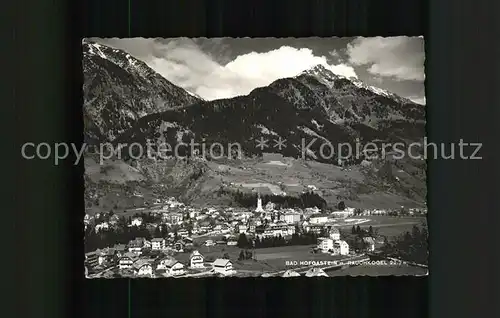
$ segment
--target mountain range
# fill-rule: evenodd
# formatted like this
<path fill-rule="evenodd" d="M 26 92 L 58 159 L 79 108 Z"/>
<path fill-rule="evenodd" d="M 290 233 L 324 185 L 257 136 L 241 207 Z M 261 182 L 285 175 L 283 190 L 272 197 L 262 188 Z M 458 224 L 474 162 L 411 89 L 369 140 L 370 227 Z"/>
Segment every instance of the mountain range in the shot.
<path fill-rule="evenodd" d="M 338 162 L 336 153 L 327 159 L 317 155 L 323 142 L 329 142 L 334 145 L 341 143 L 400 143 L 421 142 L 425 135 L 425 107 L 388 91 L 366 85 L 357 79 L 341 77 L 320 64 L 293 77 L 279 79 L 264 87 L 257 88 L 245 96 L 210 101 L 206 101 L 168 81 L 145 64 L 121 50 L 85 40 L 83 45 L 85 141 L 89 144 L 104 142 L 127 144 L 167 143 L 171 145 L 193 141 L 208 146 L 215 143 L 226 145 L 238 143 L 243 153 L 243 161 L 257 160 L 265 152 L 281 153 L 288 160 L 289 167 L 310 161 L 308 174 L 314 175 L 326 167 L 342 170 L 342 177 L 325 174 L 324 178 L 339 188 L 349 188 L 346 195 L 333 191 L 332 202 L 340 198 L 356 204 L 361 195 L 380 193 L 391 196 L 394 206 L 406 201 L 425 206 L 425 161 L 408 158 L 396 161 L 385 158 L 367 161 L 365 156 L 348 160 L 340 167 L 334 167 Z M 214 160 L 181 162 L 175 159 L 137 158 L 137 153 L 125 146 L 113 165 L 119 161 L 121 174 L 124 165 L 138 177 L 120 179 L 118 183 L 134 181 L 148 182 L 156 186 L 161 184 L 189 200 L 205 199 L 213 194 L 214 189 L 244 186 L 242 170 L 235 175 L 236 168 L 246 164 L 238 160 L 224 162 L 224 167 L 233 167 L 233 173 L 218 171 Z M 116 183 L 116 178 L 107 178 L 104 172 L 98 172 L 88 166 L 97 163 L 88 155 L 87 171 L 94 171 L 92 177 L 87 172 L 86 185 L 107 181 Z M 283 173 L 278 171 L 265 173 L 255 183 L 284 183 L 278 180 Z M 266 149 L 256 147 L 256 140 L 262 137 L 270 140 Z M 272 141 L 280 138 L 286 141 L 286 147 L 275 148 Z M 306 172 L 298 182 L 304 188 L 309 181 Z M 318 140 L 308 148 L 305 159 L 303 144 Z M 188 147 L 183 147 L 183 155 L 193 155 Z M 333 186 L 324 185 L 326 193 Z M 251 169 L 252 165 L 246 165 L 246 169 Z M 254 169 L 253 179 L 258 169 Z"/>
<path fill-rule="evenodd" d="M 85 128 L 85 139 L 87 143 L 109 141 L 131 127 L 136 120 L 146 115 L 166 110 L 174 107 L 181 106 L 199 101 L 198 97 L 173 84 L 154 71 L 143 62 L 136 59 L 124 51 L 100 44 L 84 40 L 82 44 L 83 51 L 84 95 L 83 113 Z"/>

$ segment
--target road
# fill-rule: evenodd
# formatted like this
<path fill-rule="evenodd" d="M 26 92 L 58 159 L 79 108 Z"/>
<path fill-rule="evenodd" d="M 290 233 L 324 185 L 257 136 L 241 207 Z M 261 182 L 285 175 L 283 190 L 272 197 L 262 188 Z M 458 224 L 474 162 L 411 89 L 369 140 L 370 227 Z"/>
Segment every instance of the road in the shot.
<path fill-rule="evenodd" d="M 340 267 L 344 266 L 348 264 L 348 262 L 357 261 L 362 262 L 360 261 L 365 261 L 369 260 L 369 257 L 364 255 L 357 255 L 352 257 L 346 258 L 338 261 L 333 265 L 323 265 L 319 266 L 313 264 L 301 267 L 291 267 L 285 270 L 274 272 L 263 272 L 274 276 L 280 276 L 284 274 L 287 270 L 291 270 L 296 272 L 300 274 L 306 272 L 312 268 L 316 267 L 325 270 L 332 268 Z M 264 273 L 261 271 L 254 271 L 246 270 L 242 271 L 238 270 L 236 271 L 240 272 L 262 274 Z M 322 262 L 319 259 L 318 262 Z"/>
<path fill-rule="evenodd" d="M 420 223 L 416 221 L 414 222 L 404 222 L 388 224 L 375 224 L 371 225 L 373 228 L 382 227 L 398 226 L 403 225 L 415 225 Z"/>
<path fill-rule="evenodd" d="M 102 277 L 105 273 L 110 272 L 117 268 L 117 266 L 111 266 L 99 272 L 89 276 L 89 278 L 98 278 Z"/>
<path fill-rule="evenodd" d="M 208 268 L 208 270 L 204 272 L 189 274 L 183 275 L 179 277 L 183 277 L 181 278 L 197 277 L 210 276 L 215 275 L 215 273 L 213 269 Z"/>

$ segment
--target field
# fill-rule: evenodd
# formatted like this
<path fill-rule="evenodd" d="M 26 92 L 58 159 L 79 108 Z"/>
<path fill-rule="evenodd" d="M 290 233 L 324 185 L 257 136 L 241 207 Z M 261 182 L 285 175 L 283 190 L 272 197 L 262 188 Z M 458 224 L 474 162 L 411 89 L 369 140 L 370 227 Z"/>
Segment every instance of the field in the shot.
<path fill-rule="evenodd" d="M 239 275 L 247 275 L 254 276 L 259 273 L 284 271 L 284 270 L 304 267 L 299 261 L 331 261 L 340 260 L 349 256 L 331 256 L 330 254 L 312 253 L 311 248 L 315 245 L 307 246 L 289 246 L 257 249 L 253 250 L 254 254 L 255 260 L 248 260 L 238 261 L 238 256 L 241 250 L 237 247 L 233 246 L 222 246 L 206 247 L 204 246 L 197 248 L 206 258 L 209 262 L 222 256 L 227 253 Z M 354 276 L 365 275 L 369 276 L 386 275 L 427 275 L 427 269 L 413 266 L 402 265 L 398 266 L 392 265 L 361 265 L 342 269 L 326 271 L 329 276 Z M 179 261 L 184 262 L 188 260 L 189 253 L 182 253 L 175 256 Z M 300 264 L 294 265 L 289 265 L 286 261 L 296 261 Z"/>
<path fill-rule="evenodd" d="M 414 225 L 420 226 L 423 223 L 427 223 L 425 217 L 403 217 L 381 216 L 367 216 L 361 218 L 370 220 L 359 225 L 363 229 L 367 229 L 370 225 L 379 236 L 387 236 L 388 238 L 402 234 L 407 231 L 411 231 Z M 344 225 L 346 226 L 341 226 L 346 234 L 350 233 L 351 225 Z"/>
<path fill-rule="evenodd" d="M 215 205 L 226 205 L 232 203 L 230 197 L 216 195 L 218 190 L 250 192 L 258 190 L 263 194 L 275 194 L 298 195 L 308 189 L 312 188 L 327 201 L 328 206 L 333 207 L 341 200 L 351 207 L 364 209 L 371 208 L 398 209 L 401 205 L 408 207 L 423 207 L 423 202 L 408 197 L 395 189 L 408 186 L 410 190 L 425 187 L 425 183 L 408 176 L 403 176 L 394 168 L 394 173 L 401 181 L 394 184 L 383 182 L 369 174 L 366 167 L 356 166 L 345 169 L 332 165 L 298 159 L 285 158 L 266 162 L 258 158 L 248 158 L 241 160 L 217 160 L 193 164 L 167 161 L 151 163 L 145 161 L 133 167 L 120 160 L 107 160 L 102 166 L 93 158 L 85 157 L 86 175 L 91 182 L 96 183 L 103 181 L 123 186 L 132 181 L 139 182 L 143 181 L 158 185 L 162 184 L 172 186 L 163 195 L 181 197 L 191 205 L 198 206 Z M 111 193 L 97 204 L 101 210 L 108 210 L 117 205 L 120 210 L 140 207 L 140 197 L 131 201 L 123 200 L 124 193 Z M 152 203 L 153 198 L 147 189 L 137 187 L 136 192 L 144 197 L 144 202 Z M 193 183 L 190 177 L 202 170 L 202 176 Z M 402 182 L 410 178 L 413 183 Z M 369 169 L 377 171 L 375 166 Z M 105 195 L 108 191 L 100 191 Z"/>
<path fill-rule="evenodd" d="M 211 247 L 201 246 L 196 249 L 204 255 L 207 261 L 211 261 L 222 256 L 227 253 L 233 263 L 236 270 L 241 271 L 278 271 L 287 269 L 292 267 L 286 265 L 286 261 L 303 261 L 320 260 L 331 261 L 343 258 L 338 256 L 331 256 L 330 254 L 312 253 L 312 248 L 316 245 L 310 245 L 306 246 L 288 246 L 267 248 L 253 249 L 255 260 L 250 260 L 238 261 L 238 257 L 241 249 L 235 246 L 215 246 Z M 176 254 L 176 259 L 182 261 L 190 256 L 188 253 Z"/>
<path fill-rule="evenodd" d="M 364 167 L 355 166 L 345 169 L 333 165 L 297 159 L 284 158 L 280 161 L 262 162 L 256 159 L 242 160 L 236 165 L 230 162 L 207 162 L 211 177 L 223 183 L 228 189 L 244 191 L 249 191 L 258 189 L 264 194 L 276 194 L 285 191 L 288 195 L 299 194 L 310 186 L 314 186 L 319 194 L 326 200 L 328 205 L 333 206 L 341 199 L 349 206 L 357 208 L 383 208 L 387 209 L 398 208 L 403 205 L 409 207 L 421 207 L 423 204 L 391 191 L 388 184 L 374 182 L 367 180 Z M 404 180 L 410 180 L 418 185 L 410 185 L 415 188 L 425 187 L 425 184 L 408 175 L 403 176 L 397 169 L 393 171 L 401 181 L 398 186 L 402 185 Z"/>

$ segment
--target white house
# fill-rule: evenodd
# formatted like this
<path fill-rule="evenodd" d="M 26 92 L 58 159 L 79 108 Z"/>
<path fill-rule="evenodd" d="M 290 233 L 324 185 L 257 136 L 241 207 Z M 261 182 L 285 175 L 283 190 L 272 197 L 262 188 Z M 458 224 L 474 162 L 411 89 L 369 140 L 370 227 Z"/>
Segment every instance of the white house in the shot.
<path fill-rule="evenodd" d="M 310 217 L 309 222 L 311 224 L 322 224 L 328 222 L 328 215 L 324 214 L 315 214 Z"/>
<path fill-rule="evenodd" d="M 109 222 L 111 225 L 115 225 L 119 222 L 120 218 L 118 215 L 114 214 L 109 218 Z"/>
<path fill-rule="evenodd" d="M 300 222 L 301 216 L 299 213 L 285 213 L 283 216 L 284 223 L 285 222 L 289 224 L 293 224 L 299 222 Z"/>
<path fill-rule="evenodd" d="M 251 234 L 255 233 L 256 228 L 256 224 L 255 224 L 254 220 L 249 220 L 247 223 L 248 231 L 247 229 L 248 233 L 253 233 Z"/>
<path fill-rule="evenodd" d="M 108 256 L 107 252 L 104 250 L 100 250 L 98 254 L 98 265 L 102 265 L 109 259 Z"/>
<path fill-rule="evenodd" d="M 147 239 L 142 239 L 143 248 L 146 248 L 150 249 L 152 244 L 151 241 L 145 240 Z"/>
<path fill-rule="evenodd" d="M 230 260 L 224 259 L 217 259 L 213 262 L 212 266 L 213 270 L 217 273 L 224 275 L 228 275 L 233 273 L 234 272 L 232 263 Z"/>
<path fill-rule="evenodd" d="M 333 250 L 334 245 L 334 241 L 330 238 L 318 238 L 318 242 L 317 246 L 323 253 L 327 253 L 328 251 Z"/>
<path fill-rule="evenodd" d="M 245 225 L 242 224 L 238 225 L 238 233 L 242 234 L 240 233 L 246 234 L 247 232 L 248 227 Z"/>
<path fill-rule="evenodd" d="M 319 234 L 325 229 L 324 225 L 318 225 L 320 224 L 312 225 L 306 224 L 308 225 L 303 225 L 304 230 L 307 232 L 309 232 Z"/>
<path fill-rule="evenodd" d="M 375 250 L 375 240 L 371 237 L 363 237 L 363 241 L 367 244 L 367 250 L 370 251 L 370 252 Z"/>
<path fill-rule="evenodd" d="M 125 253 L 119 260 L 119 269 L 131 269 L 134 263 L 137 259 L 137 255 L 135 253 L 127 252 L 129 253 Z"/>
<path fill-rule="evenodd" d="M 287 270 L 283 273 L 282 277 L 287 278 L 297 277 L 301 276 L 298 272 L 291 270 Z"/>
<path fill-rule="evenodd" d="M 151 241 L 151 249 L 154 250 L 161 250 L 165 249 L 165 239 L 163 238 L 153 238 Z"/>
<path fill-rule="evenodd" d="M 128 249 L 129 252 L 138 255 L 142 254 L 142 250 L 145 246 L 143 241 L 138 239 L 136 239 L 129 242 Z"/>
<path fill-rule="evenodd" d="M 184 250 L 185 244 L 181 241 L 179 241 L 174 243 L 174 250 L 178 251 L 176 252 L 182 253 Z"/>
<path fill-rule="evenodd" d="M 348 255 L 349 253 L 349 246 L 347 242 L 342 240 L 338 240 L 334 242 L 333 247 L 333 254 L 336 255 Z"/>
<path fill-rule="evenodd" d="M 268 211 L 273 211 L 275 209 L 275 205 L 274 203 L 270 201 L 271 202 L 268 202 L 265 206 L 265 210 Z"/>
<path fill-rule="evenodd" d="M 314 207 L 312 208 L 307 208 L 303 211 L 307 214 L 319 214 L 320 210 L 318 207 Z"/>
<path fill-rule="evenodd" d="M 173 223 L 171 224 L 176 224 L 182 221 L 183 219 L 183 215 L 180 213 L 169 213 L 166 218 L 168 222 Z"/>
<path fill-rule="evenodd" d="M 109 229 L 109 225 L 108 222 L 103 222 L 101 223 L 100 223 L 96 225 L 95 226 L 95 231 L 96 233 L 102 230 L 107 230 Z"/>
<path fill-rule="evenodd" d="M 195 218 L 199 216 L 200 214 L 200 212 L 196 210 L 193 210 L 189 212 L 189 217 L 191 218 Z"/>
<path fill-rule="evenodd" d="M 141 226 L 143 221 L 142 218 L 143 217 L 134 217 L 131 222 L 131 225 L 134 226 Z"/>
<path fill-rule="evenodd" d="M 107 248 L 99 251 L 98 264 L 101 265 L 112 260 L 112 259 L 115 254 L 115 249 L 113 248 Z"/>
<path fill-rule="evenodd" d="M 307 187 L 309 190 L 316 191 L 318 190 L 316 186 L 312 185 L 308 185 Z"/>
<path fill-rule="evenodd" d="M 185 273 L 184 265 L 182 263 L 175 261 L 171 263 L 166 265 L 166 274 L 170 276 L 177 276 L 184 275 Z"/>
<path fill-rule="evenodd" d="M 127 246 L 124 244 L 117 244 L 112 248 L 115 250 L 115 254 L 119 257 L 120 257 L 126 253 L 127 251 Z"/>
<path fill-rule="evenodd" d="M 192 252 L 190 256 L 190 267 L 193 268 L 204 268 L 204 256 L 196 250 Z"/>
<path fill-rule="evenodd" d="M 85 263 L 89 265 L 90 267 L 94 267 L 98 265 L 100 265 L 99 262 L 100 249 L 95 251 L 91 252 L 85 254 Z"/>
<path fill-rule="evenodd" d="M 333 240 L 335 241 L 340 240 L 340 232 L 336 227 L 332 227 L 329 231 L 329 237 Z"/>
<path fill-rule="evenodd" d="M 220 229 L 221 234 L 226 234 L 231 233 L 231 228 L 227 225 L 222 225 L 221 230 Z"/>
<path fill-rule="evenodd" d="M 319 268 L 312 268 L 308 270 L 305 275 L 307 277 L 328 277 L 328 276 L 323 269 Z"/>
<path fill-rule="evenodd" d="M 84 224 L 86 224 L 86 225 L 90 223 L 91 217 L 89 214 L 85 214 L 84 219 Z"/>
<path fill-rule="evenodd" d="M 168 276 L 177 276 L 182 275 L 185 273 L 184 266 L 183 264 L 174 259 L 170 257 L 166 257 L 160 261 L 157 267 L 158 270 L 165 270 L 165 274 Z"/>
<path fill-rule="evenodd" d="M 256 232 L 256 236 L 260 238 L 272 237 L 285 236 L 293 235 L 295 232 L 295 227 L 290 225 L 285 225 L 281 224 L 279 225 L 272 225 L 267 228 L 266 227 L 263 231 L 260 229 Z"/>
<path fill-rule="evenodd" d="M 354 214 L 355 210 L 354 208 L 346 208 L 346 209 L 339 211 L 335 211 L 330 214 L 335 218 L 344 218 L 355 215 Z"/>
<path fill-rule="evenodd" d="M 153 272 L 152 266 L 149 260 L 143 259 L 139 259 L 134 262 L 132 266 L 136 275 L 139 276 L 152 276 Z"/>

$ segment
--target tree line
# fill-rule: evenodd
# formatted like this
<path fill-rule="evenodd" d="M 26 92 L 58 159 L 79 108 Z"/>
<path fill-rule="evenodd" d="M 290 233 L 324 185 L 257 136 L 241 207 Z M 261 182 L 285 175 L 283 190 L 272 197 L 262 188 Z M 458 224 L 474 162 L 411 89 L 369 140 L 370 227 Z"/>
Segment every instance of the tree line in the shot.
<path fill-rule="evenodd" d="M 425 225 L 419 226 L 414 225 L 411 231 L 408 231 L 398 236 L 390 242 L 386 239 L 382 248 L 381 249 L 386 256 L 397 258 L 421 264 L 428 264 L 428 231 Z"/>
<path fill-rule="evenodd" d="M 257 248 L 264 248 L 285 246 L 304 245 L 310 245 L 317 244 L 317 241 L 321 234 L 312 233 L 311 231 L 306 233 L 302 233 L 300 234 L 296 233 L 291 236 L 291 238 L 287 239 L 280 235 L 272 237 L 265 237 L 261 238 L 257 237 L 252 240 L 248 239 L 244 233 L 241 233 L 237 241 L 237 246 L 242 249 Z"/>
<path fill-rule="evenodd" d="M 273 202 L 277 208 L 301 208 L 301 209 L 317 207 L 321 209 L 325 209 L 327 205 L 325 200 L 317 194 L 311 191 L 303 193 L 299 197 L 291 196 L 269 195 L 261 195 L 263 206 L 269 202 Z M 222 194 L 232 194 L 234 199 L 240 206 L 248 208 L 254 208 L 257 200 L 258 195 L 254 193 L 244 193 L 239 190 L 231 193 L 227 190 L 221 189 L 220 191 L 225 192 Z"/>
<path fill-rule="evenodd" d="M 351 234 L 356 235 L 363 237 L 372 237 L 376 235 L 377 234 L 376 232 L 371 225 L 367 228 L 369 229 L 362 229 L 359 225 L 357 226 L 352 225 Z"/>
<path fill-rule="evenodd" d="M 154 237 L 159 237 L 166 238 L 168 235 L 168 231 L 167 227 L 157 227 L 152 231 L 151 231 L 145 227 L 138 227 L 134 226 L 130 227 L 125 225 L 117 228 L 113 228 L 106 230 L 102 230 L 96 233 L 92 226 L 86 229 L 84 239 L 85 240 L 84 247 L 85 253 L 94 251 L 97 249 L 101 249 L 114 246 L 116 244 L 127 244 L 136 238 L 141 237 L 150 240 Z"/>

